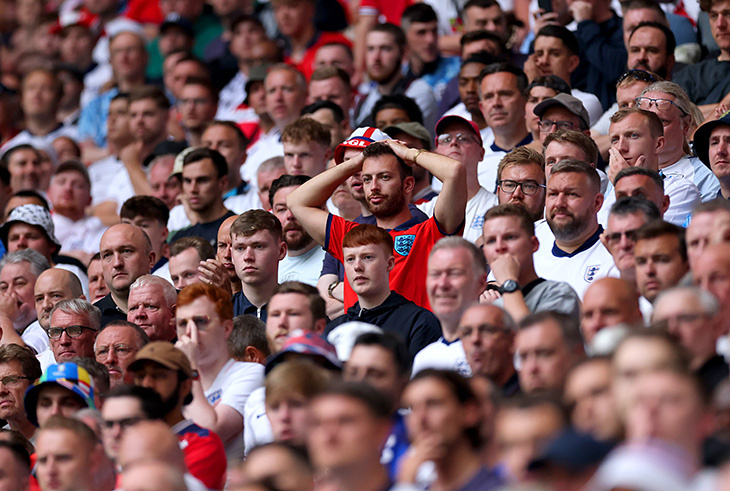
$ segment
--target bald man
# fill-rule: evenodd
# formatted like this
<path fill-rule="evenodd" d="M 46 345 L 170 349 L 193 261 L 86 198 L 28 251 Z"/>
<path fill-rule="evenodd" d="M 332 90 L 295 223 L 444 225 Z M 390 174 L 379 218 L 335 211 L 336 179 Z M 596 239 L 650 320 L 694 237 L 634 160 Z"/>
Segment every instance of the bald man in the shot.
<path fill-rule="evenodd" d="M 74 273 L 60 268 L 51 268 L 41 273 L 37 278 L 34 288 L 34 298 L 37 320 L 30 325 L 23 334 L 23 339 L 27 345 L 33 348 L 37 353 L 41 353 L 49 348 L 49 340 L 45 330 L 50 327 L 50 314 L 56 304 L 62 300 L 78 298 L 85 299 L 81 282 Z"/>
<path fill-rule="evenodd" d="M 584 296 L 581 317 L 581 331 L 586 344 L 590 345 L 597 332 L 603 328 L 615 326 L 619 324 L 642 325 L 643 319 L 639 304 L 639 296 L 634 286 L 626 280 L 615 278 L 603 278 L 596 281 L 589 287 Z"/>
<path fill-rule="evenodd" d="M 713 294 L 720 303 L 721 307 L 721 318 L 726 329 L 730 324 L 730 244 L 723 243 L 721 244 L 714 244 L 706 246 L 701 254 L 694 259 L 694 264 L 692 270 L 692 275 L 694 283 L 701 288 Z"/>
<path fill-rule="evenodd" d="M 102 327 L 113 320 L 127 320 L 129 288 L 136 279 L 143 275 L 150 274 L 152 268 L 156 262 L 156 258 L 151 241 L 145 232 L 139 227 L 129 224 L 118 224 L 109 228 L 103 235 L 100 242 L 100 251 L 103 275 L 110 293 L 94 304 L 102 310 Z"/>
<path fill-rule="evenodd" d="M 232 260 L 231 249 L 232 240 L 230 234 L 230 230 L 231 226 L 238 216 L 233 216 L 226 219 L 219 228 L 217 237 L 216 252 L 216 260 L 221 263 L 229 275 L 233 294 L 240 292 L 242 287 L 240 278 L 237 275 Z"/>

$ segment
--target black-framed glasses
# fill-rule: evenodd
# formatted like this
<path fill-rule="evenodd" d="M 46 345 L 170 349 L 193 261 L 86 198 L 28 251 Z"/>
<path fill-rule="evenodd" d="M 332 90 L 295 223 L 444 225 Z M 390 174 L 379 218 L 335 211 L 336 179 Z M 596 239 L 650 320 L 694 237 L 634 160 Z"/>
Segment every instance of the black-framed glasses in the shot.
<path fill-rule="evenodd" d="M 631 242 L 635 242 L 638 229 L 634 229 L 621 232 L 614 232 L 606 235 L 606 239 L 608 243 L 613 244 L 619 243 L 622 238 L 624 237 Z"/>
<path fill-rule="evenodd" d="M 460 133 L 455 134 L 457 135 L 445 134 L 439 135 L 437 139 L 439 145 L 450 145 L 454 140 L 457 144 L 461 145 L 465 143 L 477 143 L 477 140 L 473 136 L 466 134 Z"/>
<path fill-rule="evenodd" d="M 544 120 L 540 120 L 538 123 L 539 130 L 543 132 L 548 132 L 552 131 L 553 127 L 557 127 L 558 130 L 572 130 L 576 124 L 570 121 L 560 121 Z"/>
<path fill-rule="evenodd" d="M 140 416 L 136 416 L 114 420 L 103 420 L 102 425 L 105 430 L 110 430 L 119 425 L 123 430 L 135 425 L 142 421 L 146 419 Z"/>
<path fill-rule="evenodd" d="M 86 326 L 78 325 L 74 325 L 63 328 L 61 327 L 51 327 L 46 330 L 47 334 L 50 339 L 59 339 L 65 331 L 70 338 L 77 338 L 81 336 L 84 330 L 97 331 L 93 328 Z"/>
<path fill-rule="evenodd" d="M 521 181 L 507 180 L 500 180 L 498 183 L 500 189 L 505 192 L 511 194 L 516 191 L 517 188 L 520 187 L 522 192 L 526 195 L 533 195 L 537 193 L 540 188 L 546 188 L 545 184 L 540 184 L 536 181 L 532 180 Z"/>
<path fill-rule="evenodd" d="M 635 99 L 636 104 L 639 109 L 646 110 L 650 110 L 653 104 L 658 110 L 663 111 L 668 110 L 671 106 L 675 106 L 682 114 L 686 115 L 687 113 L 673 101 L 669 99 L 659 98 L 655 99 L 641 96 Z"/>
<path fill-rule="evenodd" d="M 22 384 L 22 380 L 33 380 L 32 378 L 23 376 L 10 375 L 0 378 L 0 384 L 1 384 L 8 388 L 17 388 Z"/>
<path fill-rule="evenodd" d="M 639 81 L 646 82 L 650 83 L 659 81 L 649 72 L 644 70 L 638 69 L 631 69 L 624 72 L 619 78 L 617 82 L 617 85 L 624 81 L 625 79 L 630 78 Z"/>

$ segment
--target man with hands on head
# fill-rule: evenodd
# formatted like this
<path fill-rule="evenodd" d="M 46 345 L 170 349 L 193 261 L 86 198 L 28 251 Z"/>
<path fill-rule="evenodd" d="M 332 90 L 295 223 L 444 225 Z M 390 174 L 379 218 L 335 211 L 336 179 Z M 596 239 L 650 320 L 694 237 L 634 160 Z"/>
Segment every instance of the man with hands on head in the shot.
<path fill-rule="evenodd" d="M 463 227 L 466 203 L 466 178 L 463 164 L 448 157 L 423 150 L 411 149 L 394 140 L 370 144 L 364 152 L 318 175 L 291 193 L 287 201 L 288 207 L 310 235 L 338 260 L 343 261 L 341 243 L 343 235 L 358 224 L 330 215 L 320 208 L 339 185 L 352 175 L 361 172 L 366 199 L 379 227 L 386 229 L 394 237 L 395 264 L 390 276 L 390 288 L 424 308 L 429 306 L 425 286 L 427 256 L 433 245 L 441 237 L 459 232 Z M 444 184 L 435 206 L 433 218 L 412 226 L 412 216 L 408 207 L 414 184 L 411 167 L 415 164 L 421 165 Z M 355 295 L 346 283 L 345 307 L 349 308 L 355 301 Z"/>

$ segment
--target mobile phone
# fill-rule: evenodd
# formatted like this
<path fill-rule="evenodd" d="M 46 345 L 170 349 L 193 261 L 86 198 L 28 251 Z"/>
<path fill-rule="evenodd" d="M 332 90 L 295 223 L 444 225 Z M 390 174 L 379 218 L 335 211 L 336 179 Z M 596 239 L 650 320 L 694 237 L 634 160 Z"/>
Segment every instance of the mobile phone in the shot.
<path fill-rule="evenodd" d="M 553 0 L 538 0 L 538 7 L 546 13 L 548 13 L 553 12 L 552 1 Z"/>

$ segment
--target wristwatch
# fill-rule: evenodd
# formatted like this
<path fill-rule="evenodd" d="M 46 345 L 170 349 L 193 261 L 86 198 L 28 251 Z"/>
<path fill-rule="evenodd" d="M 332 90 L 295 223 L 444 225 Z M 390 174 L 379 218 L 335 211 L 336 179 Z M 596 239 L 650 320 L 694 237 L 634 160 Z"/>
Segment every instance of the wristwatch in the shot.
<path fill-rule="evenodd" d="M 515 280 L 510 279 L 508 280 L 507 280 L 501 285 L 499 289 L 500 293 L 504 294 L 505 293 L 512 293 L 518 290 L 520 290 L 520 286 L 519 285 Z"/>

